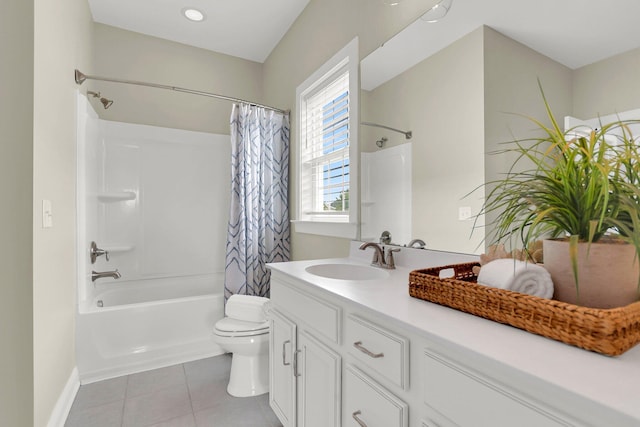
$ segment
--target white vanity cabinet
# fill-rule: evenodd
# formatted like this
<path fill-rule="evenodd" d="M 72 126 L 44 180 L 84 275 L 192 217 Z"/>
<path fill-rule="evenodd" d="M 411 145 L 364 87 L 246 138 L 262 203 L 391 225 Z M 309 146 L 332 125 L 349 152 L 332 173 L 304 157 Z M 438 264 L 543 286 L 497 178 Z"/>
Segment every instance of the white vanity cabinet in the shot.
<path fill-rule="evenodd" d="M 553 414 L 550 410 L 535 404 L 530 400 L 509 389 L 502 386 L 484 375 L 472 371 L 454 362 L 448 358 L 425 347 L 422 362 L 423 400 L 425 405 L 439 415 L 438 420 L 430 419 L 431 425 L 442 427 L 470 426 L 479 427 L 509 426 L 528 427 L 557 427 L 574 425 Z"/>
<path fill-rule="evenodd" d="M 408 389 L 409 381 L 409 340 L 400 335 L 369 320 L 363 316 L 352 312 L 346 315 L 345 328 L 345 345 L 349 360 L 345 370 L 345 400 L 344 410 L 345 424 L 349 426 L 386 427 L 408 427 L 408 405 L 394 393 Z M 384 387 L 380 382 L 390 384 L 389 388 Z"/>
<path fill-rule="evenodd" d="M 270 355 L 270 405 L 282 423 L 284 427 L 325 427 L 341 425 L 342 358 L 339 353 L 331 348 L 338 345 L 341 320 L 341 309 L 313 296 L 300 292 L 290 283 L 272 276 L 271 289 L 272 306 L 269 316 L 271 324 Z"/>
<path fill-rule="evenodd" d="M 354 259 L 273 263 L 271 276 L 270 403 L 284 427 L 611 427 L 640 427 L 637 385 L 640 381 L 640 346 L 617 358 L 608 358 L 503 325 L 410 297 L 407 290 L 409 268 L 396 268 L 381 279 L 360 280 L 323 278 L 308 272 L 307 268 L 320 263 L 354 263 Z M 461 262 L 454 256 L 424 252 L 429 258 L 418 263 L 422 266 L 445 265 Z"/>
<path fill-rule="evenodd" d="M 379 325 L 361 316 L 354 314 L 349 314 L 346 319 L 345 326 L 345 344 L 350 355 L 357 360 L 357 364 L 362 366 L 363 370 L 370 371 L 373 376 L 381 376 L 400 389 L 407 390 L 409 385 L 409 340 L 403 336 Z"/>
<path fill-rule="evenodd" d="M 269 310 L 270 328 L 269 378 L 270 383 L 269 398 L 270 406 L 285 427 L 292 427 L 296 425 L 296 379 L 293 361 L 296 354 L 297 342 L 297 329 L 295 324 L 276 309 Z"/>
<path fill-rule="evenodd" d="M 380 385 L 374 380 L 354 366 L 350 364 L 345 368 L 345 425 L 357 427 L 408 427 L 408 405 L 396 396 Z"/>

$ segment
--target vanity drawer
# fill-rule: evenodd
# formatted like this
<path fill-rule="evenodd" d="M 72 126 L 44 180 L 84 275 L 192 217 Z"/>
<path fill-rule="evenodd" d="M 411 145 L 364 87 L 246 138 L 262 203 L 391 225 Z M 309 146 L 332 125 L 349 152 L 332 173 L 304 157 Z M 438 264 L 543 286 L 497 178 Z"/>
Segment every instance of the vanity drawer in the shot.
<path fill-rule="evenodd" d="M 574 424 L 567 422 L 523 397 L 515 394 L 491 382 L 482 376 L 474 373 L 445 358 L 437 353 L 427 349 L 424 353 L 423 361 L 424 403 L 431 408 L 459 426 L 492 427 L 499 426 L 536 427 L 550 427 L 569 426 Z"/>
<path fill-rule="evenodd" d="M 306 294 L 299 291 L 284 281 L 276 280 L 272 278 L 271 287 L 271 298 L 281 308 L 297 318 L 296 321 L 300 321 L 305 323 L 309 329 L 316 331 L 334 343 L 339 343 L 341 323 L 341 308 L 333 305 L 325 301 L 310 294 Z"/>
<path fill-rule="evenodd" d="M 365 365 L 371 370 L 387 379 L 402 389 L 408 389 L 409 381 L 409 340 L 395 333 L 380 327 L 356 315 L 349 315 L 346 320 L 345 341 L 348 346 L 350 354 Z"/>
<path fill-rule="evenodd" d="M 347 364 L 345 383 L 345 426 L 362 427 L 408 427 L 408 405 L 399 399 L 353 366 Z"/>

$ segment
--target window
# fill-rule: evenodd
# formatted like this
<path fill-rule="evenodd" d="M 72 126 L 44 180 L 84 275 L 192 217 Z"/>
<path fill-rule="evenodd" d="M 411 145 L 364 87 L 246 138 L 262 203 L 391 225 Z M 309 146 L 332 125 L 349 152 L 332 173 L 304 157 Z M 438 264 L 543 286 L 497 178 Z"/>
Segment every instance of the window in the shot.
<path fill-rule="evenodd" d="M 296 231 L 352 238 L 356 238 L 357 210 L 357 106 L 358 96 L 357 39 L 355 39 L 301 85 L 297 91 L 297 109 L 299 116 L 298 151 L 298 193 Z"/>

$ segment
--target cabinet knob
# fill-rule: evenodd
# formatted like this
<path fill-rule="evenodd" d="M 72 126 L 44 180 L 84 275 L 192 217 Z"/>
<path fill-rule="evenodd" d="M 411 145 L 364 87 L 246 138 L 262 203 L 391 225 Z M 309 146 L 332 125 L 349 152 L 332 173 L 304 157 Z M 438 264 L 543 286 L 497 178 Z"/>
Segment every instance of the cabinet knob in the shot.
<path fill-rule="evenodd" d="M 361 410 L 356 410 L 352 415 L 353 419 L 362 427 L 368 427 L 366 423 L 359 418 L 358 416 L 361 415 Z"/>
<path fill-rule="evenodd" d="M 362 345 L 362 341 L 358 341 L 353 344 L 355 348 L 356 348 L 367 355 L 373 358 L 380 358 L 384 357 L 384 353 L 374 353 L 372 352 Z"/>

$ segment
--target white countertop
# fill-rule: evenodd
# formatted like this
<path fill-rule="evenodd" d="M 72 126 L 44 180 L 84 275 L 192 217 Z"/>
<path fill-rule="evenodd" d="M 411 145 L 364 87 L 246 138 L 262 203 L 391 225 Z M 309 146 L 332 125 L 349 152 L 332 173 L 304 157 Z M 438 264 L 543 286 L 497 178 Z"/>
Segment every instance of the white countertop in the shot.
<path fill-rule="evenodd" d="M 275 263 L 268 265 L 271 269 L 304 281 L 313 286 L 395 320 L 428 338 L 455 344 L 548 383 L 605 406 L 640 422 L 640 344 L 620 356 L 609 357 L 575 347 L 518 329 L 415 298 L 408 295 L 408 278 L 411 270 L 478 260 L 476 256 L 435 251 L 402 248 L 401 252 L 396 253 L 396 270 L 386 270 L 390 277 L 363 281 L 328 279 L 311 274 L 305 271 L 308 266 L 324 263 L 348 263 L 368 266 L 372 255 L 371 249 L 364 251 L 356 250 L 360 242 L 353 242 L 350 258 L 343 258 Z"/>

